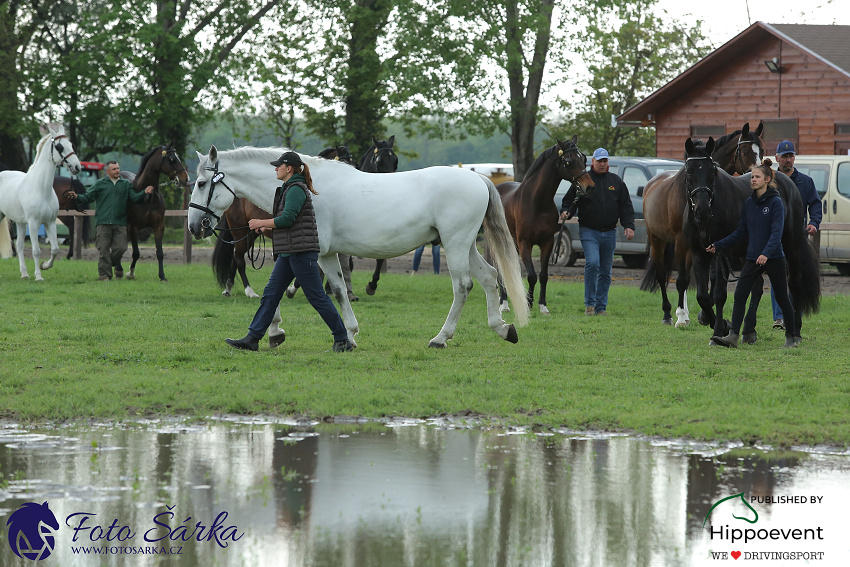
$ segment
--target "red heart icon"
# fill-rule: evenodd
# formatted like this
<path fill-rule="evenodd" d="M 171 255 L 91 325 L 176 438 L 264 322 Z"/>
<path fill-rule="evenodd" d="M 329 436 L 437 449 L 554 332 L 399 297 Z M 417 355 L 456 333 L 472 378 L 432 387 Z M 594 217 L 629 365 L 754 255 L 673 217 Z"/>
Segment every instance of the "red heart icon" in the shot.
<path fill-rule="evenodd" d="M 732 557 L 736 560 L 741 556 L 741 552 L 739 551 L 732 551 L 731 553 Z"/>

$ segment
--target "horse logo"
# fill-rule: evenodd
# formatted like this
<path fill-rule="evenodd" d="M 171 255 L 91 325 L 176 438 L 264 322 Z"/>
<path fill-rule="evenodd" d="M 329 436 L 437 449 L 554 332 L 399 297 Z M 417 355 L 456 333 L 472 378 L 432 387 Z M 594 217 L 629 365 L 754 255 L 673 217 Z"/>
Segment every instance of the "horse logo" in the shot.
<path fill-rule="evenodd" d="M 24 504 L 17 510 L 11 514 L 7 522 L 9 544 L 16 555 L 22 558 L 38 561 L 49 557 L 55 546 L 55 533 L 60 527 L 56 518 L 46 502 L 41 505 L 29 502 Z"/>
<path fill-rule="evenodd" d="M 755 514 L 755 519 L 751 520 L 747 518 L 733 515 L 734 518 L 745 521 L 749 523 L 754 524 L 758 521 L 758 513 L 750 504 L 746 502 L 743 491 L 741 493 L 726 497 L 716 502 L 710 509 L 704 520 L 703 527 L 704 527 L 711 513 L 717 506 L 726 501 L 740 497 L 741 501 Z"/>

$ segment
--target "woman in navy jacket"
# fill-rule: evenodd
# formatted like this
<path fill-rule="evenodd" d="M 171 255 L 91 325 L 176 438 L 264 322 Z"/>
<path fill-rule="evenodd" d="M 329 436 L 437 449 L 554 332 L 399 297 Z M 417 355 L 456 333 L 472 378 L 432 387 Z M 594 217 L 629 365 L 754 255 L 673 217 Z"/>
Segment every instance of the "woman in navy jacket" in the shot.
<path fill-rule="evenodd" d="M 752 169 L 751 180 L 753 193 L 744 203 L 740 222 L 735 231 L 725 238 L 708 246 L 706 250 L 711 253 L 730 247 L 745 237 L 749 238 L 745 264 L 742 268 L 734 296 L 731 327 L 726 337 L 712 337 L 714 343 L 733 348 L 738 346 L 739 333 L 744 318 L 747 299 L 755 281 L 762 273 L 767 273 L 779 304 L 786 317 L 786 341 L 782 348 L 798 347 L 802 339 L 793 336 L 794 322 L 794 311 L 789 298 L 786 271 L 786 263 L 781 241 L 783 233 L 785 210 L 783 202 L 775 186 L 771 160 L 765 159 L 762 164 Z"/>

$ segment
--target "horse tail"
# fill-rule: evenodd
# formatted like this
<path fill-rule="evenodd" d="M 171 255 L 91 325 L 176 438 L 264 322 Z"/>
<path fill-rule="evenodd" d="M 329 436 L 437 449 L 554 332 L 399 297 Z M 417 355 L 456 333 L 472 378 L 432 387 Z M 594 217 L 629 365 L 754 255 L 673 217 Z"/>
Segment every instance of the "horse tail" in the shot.
<path fill-rule="evenodd" d="M 216 240 L 212 256 L 212 267 L 218 283 L 220 287 L 225 288 L 230 277 L 234 260 L 234 246 L 231 242 L 219 237 Z M 224 231 L 227 235 L 231 233 L 227 230 L 229 227 L 226 215 L 222 216 L 217 228 Z"/>
<path fill-rule="evenodd" d="M 805 239 L 801 248 L 800 268 L 802 273 L 802 292 L 799 300 L 801 304 L 800 307 L 803 313 L 809 314 L 818 312 L 819 308 L 821 294 L 820 281 L 820 267 L 819 260 L 808 237 L 804 231 L 802 238 Z M 797 301 L 796 296 L 793 300 Z"/>
<path fill-rule="evenodd" d="M 648 291 L 653 292 L 657 291 L 661 288 L 657 275 L 657 269 L 651 255 L 647 263 L 646 271 L 642 280 L 640 287 L 641 291 Z M 666 243 L 664 253 L 664 261 L 666 272 L 669 276 L 672 270 L 674 257 L 674 243 Z"/>
<path fill-rule="evenodd" d="M 502 281 L 514 310 L 518 326 L 526 326 L 529 319 L 529 310 L 526 290 L 521 276 L 519 255 L 505 218 L 504 208 L 497 190 L 493 183 L 489 178 L 482 176 L 489 190 L 489 202 L 484 219 L 484 231 L 486 239 Z"/>
<path fill-rule="evenodd" d="M 12 242 L 10 232 L 9 221 L 8 217 L 4 217 L 0 223 L 0 258 L 7 259 L 12 257 Z"/>

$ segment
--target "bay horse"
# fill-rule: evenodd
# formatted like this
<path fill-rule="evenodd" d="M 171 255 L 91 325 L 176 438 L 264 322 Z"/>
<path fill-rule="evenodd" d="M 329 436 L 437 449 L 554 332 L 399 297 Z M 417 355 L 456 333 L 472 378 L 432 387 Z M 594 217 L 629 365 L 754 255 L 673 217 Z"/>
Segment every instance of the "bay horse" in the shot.
<path fill-rule="evenodd" d="M 580 195 L 586 195 L 593 191 L 594 187 L 586 167 L 587 158 L 577 147 L 577 135 L 564 142 L 556 139 L 556 144 L 541 153 L 529 168 L 521 182 L 505 182 L 497 186 L 505 211 L 506 221 L 519 250 L 520 258 L 526 269 L 528 281 L 527 304 L 531 307 L 537 278 L 532 257 L 533 246 L 537 245 L 540 250 L 540 293 L 538 302 L 541 314 L 549 314 L 546 299 L 549 260 L 554 244 L 553 235 L 557 232 L 559 212 L 554 202 L 554 196 L 561 181 L 566 180 L 577 186 Z M 502 292 L 501 297 L 502 308 L 507 309 L 507 299 Z"/>
<path fill-rule="evenodd" d="M 64 128 L 60 126 L 56 131 L 48 126 L 49 133 L 39 140 L 34 161 L 26 173 L 18 171 L 8 170 L 0 172 L 0 222 L 6 216 L 17 225 L 17 247 L 21 276 L 24 280 L 29 277 L 24 258 L 24 247 L 27 230 L 31 236 L 31 247 L 34 264 L 35 281 L 43 281 L 41 271 L 51 268 L 59 250 L 56 226 L 56 220 L 59 209 L 59 202 L 53 190 L 53 179 L 56 166 L 64 164 L 72 174 L 77 175 L 83 168 L 71 144 L 64 132 Z M 37 234 L 44 223 L 51 248 L 51 258 L 40 264 L 40 250 Z"/>
<path fill-rule="evenodd" d="M 707 144 L 693 142 L 690 138 L 685 142 L 686 162 L 678 172 L 665 172 L 650 180 L 644 192 L 644 212 L 651 249 L 651 260 L 641 285 L 644 290 L 661 289 L 665 325 L 673 323 L 666 291 L 670 270 L 673 266 L 678 273 L 676 285 L 679 296 L 676 327 L 687 323 L 686 291 L 689 287 L 692 267 L 697 289 L 697 298 L 707 325 L 713 326 L 713 336 L 725 336 L 728 324 L 721 316 L 726 297 L 727 270 L 717 269 L 712 284 L 713 292 L 709 293 L 710 273 L 714 256 L 704 250 L 707 246 L 733 232 L 739 221 L 744 200 L 752 193 L 749 174 L 734 178 L 716 165 L 711 156 L 715 145 L 712 137 Z M 777 174 L 777 186 L 787 209 L 782 242 L 789 270 L 789 287 L 796 312 L 801 314 L 818 310 L 820 294 L 819 266 L 804 231 L 802 200 L 793 182 L 786 176 Z M 762 289 L 760 284 L 753 288 L 751 309 L 744 322 L 743 334 L 745 342 L 755 342 L 755 314 Z M 729 257 L 744 258 L 747 243 L 740 243 L 729 251 Z"/>
<path fill-rule="evenodd" d="M 396 173 L 398 166 L 398 158 L 394 151 L 394 135 L 387 140 L 378 140 L 373 134 L 372 138 L 373 144 L 362 156 L 357 169 L 366 173 Z M 375 294 L 380 276 L 381 271 L 384 265 L 384 259 L 377 259 L 375 268 L 372 279 L 366 286 L 366 293 L 371 296 Z"/>
<path fill-rule="evenodd" d="M 264 211 L 246 199 L 242 198 L 235 198 L 222 217 L 217 228 L 219 232 L 214 248 L 212 258 L 213 271 L 220 286 L 224 288 L 223 296 L 231 296 L 235 276 L 238 270 L 244 290 L 245 295 L 250 298 L 256 298 L 260 297 L 251 287 L 247 277 L 245 256 L 252 248 L 258 235 L 248 229 L 248 220 L 253 219 L 271 219 L 272 215 Z"/>
<path fill-rule="evenodd" d="M 528 312 L 517 253 L 504 217 L 504 210 L 495 187 L 489 179 L 468 170 L 446 167 L 434 167 L 389 175 L 370 175 L 334 161 L 301 155 L 302 160 L 309 166 L 313 182 L 320 193 L 313 198 L 320 248 L 318 263 L 329 281 L 351 341 L 360 330 L 345 289 L 337 254 L 342 253 L 374 258 L 388 258 L 407 253 L 425 242 L 440 239 L 445 249 L 453 290 L 452 306 L 441 330 L 428 344 L 435 348 L 443 348 L 454 335 L 461 312 L 476 277 L 485 291 L 488 326 L 502 338 L 510 342 L 518 342 L 517 328 L 504 322 L 499 311 L 497 271 L 481 257 L 476 247 L 477 233 L 483 221 L 485 233 L 510 298 L 518 307 L 514 309 L 517 325 L 522 326 L 528 323 Z M 199 163 L 187 221 L 190 232 L 198 239 L 209 236 L 218 220 L 236 197 L 244 197 L 266 211 L 272 211 L 275 188 L 279 185 L 274 171 L 268 164 L 288 149 L 282 148 L 241 148 L 219 152 L 214 145 L 206 156 L 198 153 Z"/>
<path fill-rule="evenodd" d="M 760 165 L 765 153 L 762 135 L 764 126 L 761 121 L 755 131 L 750 131 L 748 122 L 741 128 L 723 136 L 715 141 L 715 146 L 711 156 L 721 169 L 732 175 L 742 175 L 749 172 L 753 166 Z"/>
<path fill-rule="evenodd" d="M 75 233 L 74 226 L 74 222 L 82 222 L 82 245 L 89 245 L 90 237 L 91 216 L 86 216 L 64 215 L 61 211 L 70 211 L 72 208 L 81 213 L 89 208 L 85 205 L 76 200 L 69 197 L 69 192 L 73 191 L 77 195 L 86 193 L 86 188 L 78 179 L 59 176 L 55 176 L 53 180 L 53 189 L 58 199 L 60 211 L 57 218 L 69 227 L 69 236 L 68 241 L 69 249 L 66 259 L 72 259 L 74 251 L 74 237 Z"/>
<path fill-rule="evenodd" d="M 184 189 L 188 187 L 189 179 L 187 171 L 173 147 L 162 145 L 153 148 L 142 157 L 139 169 L 136 175 L 122 170 L 121 175 L 132 182 L 135 189 L 141 191 L 148 186 L 154 186 L 154 192 L 139 204 L 128 200 L 127 206 L 128 236 L 132 244 L 132 260 L 127 279 L 135 279 L 135 267 L 140 255 L 138 243 L 140 229 L 151 228 L 154 236 L 159 270 L 159 277 L 162 282 L 167 282 L 163 267 L 164 254 L 162 244 L 165 222 L 165 202 L 159 190 L 160 184 L 160 175 L 165 175 L 173 182 Z"/>

